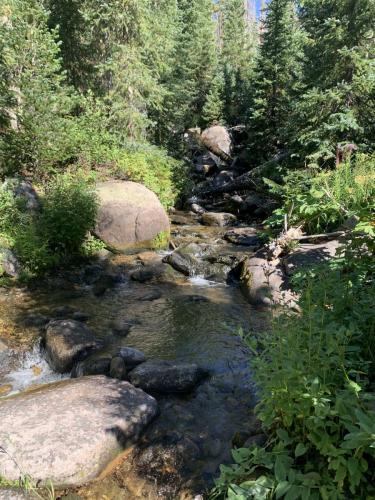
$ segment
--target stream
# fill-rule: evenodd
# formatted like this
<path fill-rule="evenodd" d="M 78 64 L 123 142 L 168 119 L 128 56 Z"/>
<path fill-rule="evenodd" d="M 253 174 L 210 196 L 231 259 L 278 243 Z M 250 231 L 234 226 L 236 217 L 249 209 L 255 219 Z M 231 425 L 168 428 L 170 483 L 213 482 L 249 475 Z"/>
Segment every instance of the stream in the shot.
<path fill-rule="evenodd" d="M 247 347 L 239 334 L 240 330 L 255 335 L 265 326 L 263 313 L 251 307 L 243 295 L 235 279 L 222 279 L 220 273 L 197 274 L 193 269 L 190 276 L 184 276 L 160 261 L 167 253 L 152 254 L 148 252 L 140 255 L 116 255 L 105 261 L 66 271 L 28 288 L 1 289 L 0 297 L 0 398 L 69 376 L 54 373 L 45 361 L 39 342 L 41 327 L 38 323 L 38 317 L 54 317 L 63 306 L 87 315 L 87 324 L 93 332 L 109 346 L 131 346 L 143 351 L 149 359 L 159 359 L 195 362 L 209 371 L 210 376 L 189 395 L 157 397 L 161 413 L 147 429 L 140 442 L 123 459 L 113 464 L 101 479 L 74 491 L 61 492 L 63 498 L 127 499 L 136 498 L 192 498 L 203 493 L 212 486 L 220 464 L 232 461 L 230 453 L 233 437 L 236 433 L 251 434 L 254 423 L 253 411 L 256 400 Z M 194 243 L 201 245 L 209 252 L 215 251 L 215 255 L 240 256 L 249 252 L 247 248 L 226 242 L 223 237 L 228 228 L 202 226 L 193 218 L 185 214 L 174 217 L 179 223 L 173 225 L 172 238 L 175 245 Z M 161 277 L 142 283 L 131 278 L 132 272 L 143 268 L 149 259 L 171 269 Z M 111 325 L 119 319 L 131 323 L 130 333 L 124 338 L 113 333 Z"/>

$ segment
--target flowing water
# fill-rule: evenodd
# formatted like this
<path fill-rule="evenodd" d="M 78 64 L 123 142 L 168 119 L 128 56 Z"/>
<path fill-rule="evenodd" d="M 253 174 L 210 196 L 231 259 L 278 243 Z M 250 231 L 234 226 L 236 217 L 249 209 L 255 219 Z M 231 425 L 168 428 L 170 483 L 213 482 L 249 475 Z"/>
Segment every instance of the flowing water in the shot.
<path fill-rule="evenodd" d="M 240 331 L 255 335 L 264 325 L 262 314 L 250 307 L 236 284 L 219 283 L 199 275 L 188 277 L 175 274 L 173 280 L 159 280 L 150 284 L 139 283 L 130 279 L 129 270 L 140 266 L 135 256 L 114 257 L 110 265 L 112 273 L 119 277 L 118 282 L 104 292 L 94 293 L 93 285 L 82 279 L 82 271 L 77 271 L 64 278 L 57 277 L 31 290 L 13 290 L 0 294 L 0 314 L 4 341 L 12 348 L 0 351 L 0 396 L 24 390 L 33 385 L 58 380 L 61 376 L 53 373 L 44 359 L 37 340 L 40 334 L 38 327 L 25 327 L 25 318 L 31 312 L 53 317 L 53 310 L 61 306 L 71 306 L 89 316 L 88 326 L 108 344 L 136 347 L 144 352 L 148 358 L 195 362 L 209 370 L 211 376 L 190 395 L 175 397 L 163 397 L 159 399 L 160 415 L 148 429 L 131 462 L 126 461 L 113 470 L 106 479 L 76 492 L 77 498 L 180 498 L 180 491 L 187 490 L 199 493 L 212 484 L 220 463 L 230 460 L 231 439 L 236 432 L 251 431 L 251 416 L 255 400 L 248 350 L 240 335 Z M 176 241 L 187 239 L 223 246 L 221 231 L 204 231 L 201 226 L 182 226 L 175 230 Z M 130 334 L 125 338 L 115 336 L 110 329 L 113 320 L 126 320 L 132 323 Z M 181 451 L 182 457 L 175 454 L 177 448 Z M 232 252 L 239 252 L 234 246 Z"/>

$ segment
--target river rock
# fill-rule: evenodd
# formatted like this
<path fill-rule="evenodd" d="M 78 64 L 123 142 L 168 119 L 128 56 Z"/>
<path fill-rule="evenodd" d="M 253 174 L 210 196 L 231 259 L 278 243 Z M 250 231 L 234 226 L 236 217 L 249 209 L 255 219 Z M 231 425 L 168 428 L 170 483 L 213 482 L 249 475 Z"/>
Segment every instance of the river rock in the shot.
<path fill-rule="evenodd" d="M 251 304 L 256 305 L 264 305 L 269 306 L 279 304 L 291 307 L 295 307 L 298 298 L 290 289 L 285 275 L 281 267 L 272 261 L 268 261 L 263 251 L 261 251 L 243 262 L 243 266 L 240 279 L 246 294 Z"/>
<path fill-rule="evenodd" d="M 203 224 L 210 226 L 217 226 L 222 227 L 227 226 L 235 222 L 236 218 L 233 214 L 221 212 L 205 212 L 202 216 L 202 220 Z"/>
<path fill-rule="evenodd" d="M 117 357 L 112 358 L 110 366 L 110 377 L 115 378 L 121 380 L 125 380 L 127 375 L 127 371 L 125 363 L 123 358 L 119 356 L 115 356 Z"/>
<path fill-rule="evenodd" d="M 122 357 L 125 363 L 128 368 L 133 368 L 138 365 L 145 362 L 146 360 L 144 353 L 134 348 L 128 347 L 121 347 L 116 350 L 116 355 Z"/>
<path fill-rule="evenodd" d="M 49 323 L 46 330 L 45 343 L 47 359 L 51 367 L 56 371 L 60 373 L 64 373 L 69 372 L 72 368 L 74 363 L 84 358 L 92 351 L 101 347 L 101 343 L 95 339 L 90 329 L 83 323 L 73 320 L 57 320 Z"/>
<path fill-rule="evenodd" d="M 215 176 L 212 182 L 212 186 L 216 188 L 222 187 L 226 185 L 229 182 L 233 181 L 234 177 L 234 176 L 233 172 L 229 171 L 224 171 L 224 170 L 219 173 L 219 174 Z"/>
<path fill-rule="evenodd" d="M 254 227 L 243 227 L 241 228 L 234 228 L 226 233 L 224 236 L 224 239 L 234 244 L 239 245 L 245 246 L 260 247 L 261 241 L 258 235 L 258 229 Z"/>
<path fill-rule="evenodd" d="M 98 184 L 97 189 L 99 200 L 99 210 L 95 234 L 110 248 L 120 251 L 139 246 L 151 247 L 153 239 L 160 233 L 169 233 L 170 226 L 168 217 L 156 195 L 141 184 L 125 181 L 110 181 Z"/>
<path fill-rule="evenodd" d="M 85 376 L 90 375 L 109 375 L 110 371 L 111 361 L 112 359 L 110 355 L 101 353 L 93 353 L 92 355 L 79 362 L 75 364 L 71 372 L 71 378 L 76 378 Z"/>
<path fill-rule="evenodd" d="M 42 327 L 46 325 L 50 320 L 50 318 L 40 313 L 30 313 L 25 317 L 24 321 L 24 325 L 27 327 Z"/>
<path fill-rule="evenodd" d="M 150 360 L 140 365 L 129 373 L 129 379 L 135 386 L 140 387 L 146 391 L 165 393 L 182 393 L 189 392 L 205 377 L 205 372 L 198 365 L 188 363 L 157 360 Z"/>
<path fill-rule="evenodd" d="M 0 248 L 0 275 L 6 275 L 14 278 L 18 278 L 22 269 L 19 261 L 14 253 L 10 249 L 4 248 Z"/>
<path fill-rule="evenodd" d="M 0 401 L 0 442 L 8 454 L 0 454 L 0 476 L 9 480 L 18 480 L 21 470 L 23 475 L 29 475 L 33 480 L 47 483 L 50 479 L 57 487 L 73 486 L 85 483 L 97 477 L 103 470 L 121 451 L 138 438 L 141 432 L 157 413 L 157 403 L 153 398 L 128 383 L 100 376 L 92 376 L 55 383 Z"/>
<path fill-rule="evenodd" d="M 200 254 L 201 250 L 200 246 L 194 243 L 190 243 L 188 244 L 182 245 L 173 252 L 164 258 L 164 262 L 166 262 L 172 266 L 176 270 L 184 275 L 188 276 L 198 271 L 200 267 L 200 263 L 196 256 Z"/>

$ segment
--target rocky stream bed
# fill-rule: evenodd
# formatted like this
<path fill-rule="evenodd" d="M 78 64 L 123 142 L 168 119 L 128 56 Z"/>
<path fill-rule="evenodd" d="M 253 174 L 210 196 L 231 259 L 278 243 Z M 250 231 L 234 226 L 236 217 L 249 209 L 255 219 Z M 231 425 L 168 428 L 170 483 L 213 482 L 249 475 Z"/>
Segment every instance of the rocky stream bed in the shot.
<path fill-rule="evenodd" d="M 1 289 L 0 302 L 1 339 L 0 348 L 0 397 L 5 398 L 0 405 L 2 422 L 0 445 L 7 451 L 0 456 L 0 468 L 13 480 L 25 473 L 43 481 L 53 477 L 60 497 L 72 499 L 191 498 L 201 495 L 211 487 L 221 464 L 231 460 L 230 452 L 234 441 L 238 446 L 248 439 L 261 439 L 258 423 L 254 417 L 255 393 L 249 361 L 249 352 L 239 334 L 240 329 L 255 336 L 264 327 L 265 313 L 251 306 L 239 287 L 241 262 L 259 246 L 255 228 L 232 235 L 230 227 L 203 226 L 196 215 L 175 212 L 172 216 L 172 243 L 178 250 L 174 252 L 139 252 L 132 255 L 101 254 L 97 261 L 59 274 L 29 287 Z M 119 379 L 129 379 L 138 389 Z"/>

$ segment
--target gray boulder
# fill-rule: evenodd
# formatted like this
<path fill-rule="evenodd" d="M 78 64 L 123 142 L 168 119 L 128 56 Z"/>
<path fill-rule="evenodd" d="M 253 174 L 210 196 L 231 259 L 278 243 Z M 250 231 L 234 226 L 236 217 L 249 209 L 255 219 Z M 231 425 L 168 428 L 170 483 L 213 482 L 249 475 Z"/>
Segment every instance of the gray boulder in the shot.
<path fill-rule="evenodd" d="M 151 247 L 154 239 L 161 233 L 169 233 L 170 225 L 168 217 L 156 195 L 144 186 L 138 183 L 121 181 L 108 181 L 98 185 L 97 190 L 99 201 L 99 210 L 95 233 L 109 248 L 119 251 L 134 247 Z"/>
<path fill-rule="evenodd" d="M 268 306 L 277 305 L 283 305 L 295 307 L 298 297 L 290 291 L 285 275 L 281 267 L 274 262 L 268 261 L 262 250 L 243 262 L 243 266 L 241 276 L 241 280 L 242 286 L 251 304 L 256 305 L 264 305 Z"/>
<path fill-rule="evenodd" d="M 203 379 L 206 374 L 198 365 L 189 363 L 154 360 L 143 363 L 129 373 L 129 378 L 132 384 L 145 390 L 146 391 L 164 393 L 184 393 L 189 392 Z"/>
<path fill-rule="evenodd" d="M 68 372 L 72 369 L 73 364 L 87 356 L 92 351 L 101 347 L 102 343 L 96 340 L 90 329 L 83 323 L 73 320 L 58 320 L 48 323 L 45 336 L 45 344 L 47 359 L 52 369 L 60 373 L 64 373 Z"/>
<path fill-rule="evenodd" d="M 22 269 L 19 261 L 14 253 L 10 249 L 4 248 L 0 248 L 0 275 L 6 275 L 14 278 L 18 278 Z"/>
<path fill-rule="evenodd" d="M 235 222 L 236 221 L 236 217 L 232 214 L 228 213 L 214 212 L 207 212 L 203 214 L 202 215 L 202 220 L 203 224 L 210 226 L 215 226 L 222 227 L 227 226 Z"/>
<path fill-rule="evenodd" d="M 289 255 L 283 259 L 283 264 L 286 274 L 289 276 L 293 274 L 297 271 L 303 268 L 306 269 L 323 263 L 335 257 L 338 250 L 342 244 L 337 240 L 333 240 L 329 241 L 316 244 L 301 244 Z"/>
<path fill-rule="evenodd" d="M 8 480 L 17 480 L 21 474 L 30 476 L 35 481 L 46 483 L 50 480 L 59 487 L 80 485 L 96 478 L 115 457 L 137 439 L 144 428 L 157 414 L 157 403 L 153 398 L 128 383 L 100 376 L 92 376 L 50 384 L 5 400 L 0 401 L 0 443 L 7 453 L 0 454 L 0 476 Z"/>
<path fill-rule="evenodd" d="M 128 347 L 121 347 L 116 350 L 116 355 L 121 357 L 124 361 L 127 367 L 129 368 L 133 368 L 138 365 L 145 362 L 146 360 L 144 353 L 134 348 Z"/>
<path fill-rule="evenodd" d="M 201 250 L 200 246 L 194 243 L 190 243 L 188 244 L 182 245 L 172 253 L 165 257 L 164 261 L 171 265 L 174 269 L 183 274 L 187 276 L 191 275 L 198 270 L 200 266 L 200 262 L 196 256 L 200 254 Z"/>

